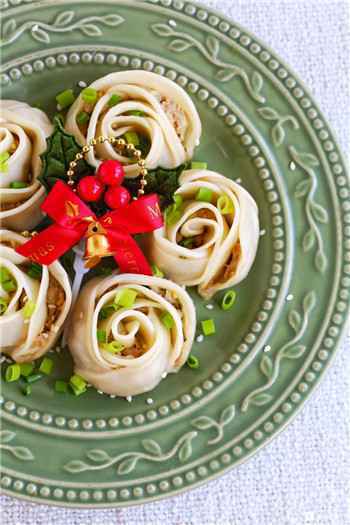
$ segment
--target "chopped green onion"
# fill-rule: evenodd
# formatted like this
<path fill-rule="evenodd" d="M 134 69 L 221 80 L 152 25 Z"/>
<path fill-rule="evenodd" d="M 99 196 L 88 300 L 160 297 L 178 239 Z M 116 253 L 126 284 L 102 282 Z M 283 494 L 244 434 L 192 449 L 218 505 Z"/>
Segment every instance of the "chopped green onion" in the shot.
<path fill-rule="evenodd" d="M 203 187 L 201 187 L 198 191 L 196 195 L 196 200 L 199 201 L 207 202 L 211 202 L 213 196 L 213 192 L 209 188 Z"/>
<path fill-rule="evenodd" d="M 34 363 L 22 363 L 20 366 L 20 368 L 21 376 L 26 377 L 28 377 L 32 372 L 34 368 Z"/>
<path fill-rule="evenodd" d="M 4 161 L 6 162 L 1 162 L 0 165 L 0 172 L 4 173 L 8 173 L 9 169 L 8 164 L 8 162 Z"/>
<path fill-rule="evenodd" d="M 4 298 L 0 297 L 0 315 L 4 314 L 6 312 L 8 305 L 8 303 Z"/>
<path fill-rule="evenodd" d="M 207 169 L 207 163 L 205 162 L 195 161 L 191 163 L 191 169 Z"/>
<path fill-rule="evenodd" d="M 164 273 L 154 264 L 152 266 L 152 271 L 153 275 L 157 277 L 162 278 L 164 277 Z"/>
<path fill-rule="evenodd" d="M 54 363 L 52 359 L 45 357 L 41 363 L 39 369 L 39 371 L 47 375 L 50 375 L 53 369 Z"/>
<path fill-rule="evenodd" d="M 223 195 L 218 198 L 217 203 L 217 207 L 219 211 L 222 215 L 227 214 L 232 214 L 234 211 L 234 207 L 232 202 L 227 195 Z"/>
<path fill-rule="evenodd" d="M 17 381 L 19 378 L 21 374 L 21 369 L 19 364 L 13 364 L 9 366 L 8 366 L 5 373 L 5 378 L 6 382 L 10 382 Z"/>
<path fill-rule="evenodd" d="M 231 291 L 226 292 L 222 300 L 221 304 L 221 308 L 224 310 L 229 310 L 233 305 L 236 299 L 236 292 L 233 290 L 229 290 Z"/>
<path fill-rule="evenodd" d="M 98 329 L 97 332 L 97 339 L 99 343 L 106 343 L 107 341 L 107 334 L 105 330 L 102 330 Z"/>
<path fill-rule="evenodd" d="M 27 396 L 31 395 L 32 391 L 32 388 L 30 384 L 28 384 L 24 386 L 22 390 L 23 395 Z"/>
<path fill-rule="evenodd" d="M 187 364 L 190 368 L 195 369 L 199 368 L 199 359 L 193 355 L 191 354 L 190 354 L 187 360 Z"/>
<path fill-rule="evenodd" d="M 8 271 L 6 267 L 2 266 L 0 266 L 0 283 L 2 283 L 9 280 L 12 280 L 12 276 L 10 272 Z"/>
<path fill-rule="evenodd" d="M 167 226 L 171 226 L 175 224 L 176 224 L 181 217 L 181 212 L 178 208 L 177 210 L 175 204 L 168 206 L 165 211 L 165 218 Z"/>
<path fill-rule="evenodd" d="M 131 110 L 127 112 L 126 115 L 131 116 L 138 116 L 142 117 L 146 115 L 145 114 L 143 111 L 137 110 Z"/>
<path fill-rule="evenodd" d="M 129 131 L 124 134 L 125 140 L 126 140 L 128 144 L 132 144 L 135 146 L 139 145 L 140 143 L 139 137 L 137 133 L 133 131 Z"/>
<path fill-rule="evenodd" d="M 1 283 L 1 285 L 4 291 L 8 292 L 12 292 L 16 290 L 17 288 L 16 282 L 12 279 Z"/>
<path fill-rule="evenodd" d="M 201 322 L 202 330 L 204 335 L 207 336 L 215 334 L 216 330 L 215 325 L 215 323 L 213 319 L 208 319 Z"/>
<path fill-rule="evenodd" d="M 174 196 L 173 194 L 174 208 L 174 209 L 178 210 L 182 207 L 183 203 L 183 199 L 181 195 L 177 194 L 175 194 Z"/>
<path fill-rule="evenodd" d="M 193 247 L 193 243 L 194 239 L 193 237 L 187 237 L 182 239 L 179 244 L 184 247 L 187 248 L 191 248 Z"/>
<path fill-rule="evenodd" d="M 162 322 L 164 326 L 168 329 L 169 329 L 173 328 L 174 324 L 174 320 L 170 313 L 166 312 L 162 314 L 161 319 Z"/>
<path fill-rule="evenodd" d="M 68 390 L 68 384 L 66 381 L 60 380 L 56 380 L 55 383 L 55 391 L 59 393 L 66 393 Z"/>
<path fill-rule="evenodd" d="M 83 125 L 88 123 L 90 118 L 90 114 L 86 112 L 82 111 L 79 113 L 78 114 L 76 118 L 76 121 L 79 125 Z"/>
<path fill-rule="evenodd" d="M 81 93 L 82 98 L 84 101 L 85 102 L 89 104 L 93 104 L 97 101 L 98 97 L 98 93 L 94 88 L 88 87 L 84 89 L 83 89 Z"/>
<path fill-rule="evenodd" d="M 124 288 L 117 293 L 114 301 L 117 305 L 122 307 L 129 308 L 133 306 L 136 298 L 137 296 L 137 291 L 128 288 Z"/>
<path fill-rule="evenodd" d="M 117 310 L 117 305 L 113 304 L 112 304 L 104 307 L 100 310 L 98 318 L 100 319 L 98 320 L 105 320 Z"/>
<path fill-rule="evenodd" d="M 103 350 L 111 353 L 114 354 L 122 352 L 124 350 L 125 346 L 120 343 L 116 341 L 111 341 L 113 342 L 102 344 L 102 348 Z"/>
<path fill-rule="evenodd" d="M 6 162 L 10 157 L 10 155 L 8 151 L 6 151 L 0 154 L 0 163 Z"/>
<path fill-rule="evenodd" d="M 70 378 L 69 382 L 70 386 L 73 390 L 74 394 L 78 396 L 86 391 L 86 382 L 80 375 L 76 374 L 75 374 Z"/>
<path fill-rule="evenodd" d="M 70 106 L 71 106 L 75 99 L 72 89 L 68 89 L 63 91 L 56 96 L 56 100 L 59 105 L 62 109 L 64 109 Z"/>
<path fill-rule="evenodd" d="M 35 374 L 29 375 L 26 379 L 27 383 L 32 383 L 36 382 L 41 379 L 43 378 L 43 374 L 37 373 Z"/>
<path fill-rule="evenodd" d="M 29 319 L 33 314 L 35 310 L 37 304 L 32 301 L 27 301 L 22 311 L 22 314 L 25 319 Z"/>
<path fill-rule="evenodd" d="M 28 276 L 35 279 L 41 279 L 42 273 L 42 267 L 40 264 L 36 263 L 31 263 L 28 268 L 27 273 Z"/>
<path fill-rule="evenodd" d="M 79 396 L 86 392 L 86 388 L 80 389 L 75 386 L 76 385 L 71 384 L 69 385 L 75 396 Z"/>
<path fill-rule="evenodd" d="M 22 181 L 14 181 L 10 183 L 10 188 L 13 189 L 22 189 L 28 187 L 28 183 L 26 183 Z"/>
<path fill-rule="evenodd" d="M 112 107 L 119 103 L 123 100 L 122 96 L 117 94 L 113 94 L 108 101 L 107 104 L 110 107 Z"/>

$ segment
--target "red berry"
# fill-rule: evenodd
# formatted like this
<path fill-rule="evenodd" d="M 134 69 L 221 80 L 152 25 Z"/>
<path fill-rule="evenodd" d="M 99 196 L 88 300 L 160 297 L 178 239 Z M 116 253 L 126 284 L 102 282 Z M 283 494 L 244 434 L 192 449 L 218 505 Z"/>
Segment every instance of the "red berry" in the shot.
<path fill-rule="evenodd" d="M 87 176 L 81 179 L 78 184 L 77 190 L 79 195 L 81 199 L 87 202 L 95 202 L 99 200 L 102 196 L 104 190 L 104 186 L 100 180 L 96 176 L 90 175 L 92 176 Z"/>
<path fill-rule="evenodd" d="M 129 191 L 125 188 L 121 186 L 115 186 L 107 189 L 107 190 L 104 196 L 104 200 L 107 206 L 112 209 L 117 209 L 127 205 L 129 202 L 131 197 Z"/>
<path fill-rule="evenodd" d="M 115 160 L 106 160 L 101 163 L 97 171 L 97 175 L 103 184 L 110 186 L 119 186 L 122 184 L 124 177 L 124 169 L 122 165 L 119 161 Z"/>

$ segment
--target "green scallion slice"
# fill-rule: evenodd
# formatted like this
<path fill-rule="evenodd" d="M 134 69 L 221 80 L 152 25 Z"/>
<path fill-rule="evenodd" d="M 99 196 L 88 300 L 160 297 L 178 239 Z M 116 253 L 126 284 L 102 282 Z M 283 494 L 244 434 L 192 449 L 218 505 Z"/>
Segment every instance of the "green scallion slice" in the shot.
<path fill-rule="evenodd" d="M 87 389 L 85 388 L 81 389 L 72 384 L 69 385 L 75 396 L 79 396 L 85 393 Z"/>
<path fill-rule="evenodd" d="M 21 181 L 14 181 L 10 183 L 10 189 L 22 189 L 28 187 L 28 183 Z"/>
<path fill-rule="evenodd" d="M 213 319 L 208 319 L 201 322 L 202 330 L 204 335 L 207 336 L 215 334 L 216 331 L 215 322 Z"/>
<path fill-rule="evenodd" d="M 5 378 L 6 382 L 10 382 L 17 381 L 19 378 L 21 374 L 21 369 L 19 364 L 12 364 L 7 367 L 5 374 Z"/>
<path fill-rule="evenodd" d="M 76 120 L 76 121 L 78 125 L 84 125 L 88 123 L 90 119 L 90 114 L 84 111 L 82 111 L 77 115 Z"/>
<path fill-rule="evenodd" d="M 22 310 L 22 314 L 25 319 L 29 319 L 33 314 L 35 310 L 37 304 L 32 301 L 27 301 L 23 309 Z"/>
<path fill-rule="evenodd" d="M 164 277 L 164 273 L 154 264 L 152 266 L 152 271 L 153 275 L 157 277 L 162 278 Z"/>
<path fill-rule="evenodd" d="M 117 94 L 112 94 L 110 98 L 107 103 L 108 106 L 111 107 L 115 106 L 123 100 L 122 96 Z"/>
<path fill-rule="evenodd" d="M 117 309 L 118 308 L 116 304 L 112 304 L 110 305 L 104 306 L 100 311 L 98 316 L 99 320 L 104 320 L 111 316 Z"/>
<path fill-rule="evenodd" d="M 167 226 L 171 226 L 177 223 L 181 217 L 182 214 L 180 210 L 176 208 L 175 204 L 168 206 L 165 211 L 165 218 L 166 224 Z"/>
<path fill-rule="evenodd" d="M 8 162 L 1 162 L 0 165 L 0 172 L 4 173 L 8 173 L 9 169 Z"/>
<path fill-rule="evenodd" d="M 31 374 L 34 369 L 34 363 L 21 363 L 20 366 L 20 370 L 21 376 L 26 377 L 27 377 Z"/>
<path fill-rule="evenodd" d="M 9 293 L 15 291 L 17 288 L 16 282 L 12 279 L 9 280 L 1 283 L 3 290 Z"/>
<path fill-rule="evenodd" d="M 86 88 L 84 88 L 81 93 L 82 98 L 84 101 L 85 102 L 89 104 L 93 104 L 97 101 L 98 97 L 98 92 L 94 88 L 88 87 Z"/>
<path fill-rule="evenodd" d="M 71 386 L 72 385 L 81 390 L 86 388 L 86 382 L 80 375 L 76 374 L 75 374 L 70 378 L 69 382 Z"/>
<path fill-rule="evenodd" d="M 137 291 L 127 288 L 125 288 L 117 292 L 115 299 L 115 304 L 122 307 L 129 308 L 133 306 L 135 302 L 135 300 L 137 296 Z"/>
<path fill-rule="evenodd" d="M 206 162 L 194 161 L 191 164 L 191 169 L 207 169 L 207 164 Z"/>
<path fill-rule="evenodd" d="M 209 188 L 203 187 L 201 187 L 198 191 L 196 195 L 196 200 L 198 201 L 207 202 L 211 202 L 213 196 L 213 192 Z"/>
<path fill-rule="evenodd" d="M 199 368 L 200 363 L 198 358 L 191 354 L 190 354 L 187 360 L 187 364 L 190 368 L 195 369 Z"/>
<path fill-rule="evenodd" d="M 63 91 L 56 96 L 56 100 L 59 105 L 62 109 L 64 109 L 70 106 L 71 106 L 75 99 L 74 94 L 72 89 L 68 89 Z"/>
<path fill-rule="evenodd" d="M 125 346 L 120 343 L 116 341 L 112 341 L 112 342 L 103 344 L 102 347 L 103 350 L 113 354 L 116 354 L 122 352 L 125 348 Z"/>
<path fill-rule="evenodd" d="M 168 329 L 169 329 L 173 328 L 174 324 L 174 320 L 170 313 L 168 312 L 166 312 L 161 315 L 161 320 L 164 326 Z"/>
<path fill-rule="evenodd" d="M 66 381 L 60 380 L 56 380 L 55 383 L 55 391 L 59 393 L 66 393 L 68 390 L 68 384 Z"/>
<path fill-rule="evenodd" d="M 140 144 L 140 140 L 138 135 L 136 132 L 132 131 L 129 131 L 125 133 L 124 136 L 125 139 L 128 144 L 132 144 L 135 146 L 139 145 Z"/>
<path fill-rule="evenodd" d="M 97 332 L 97 339 L 99 343 L 106 343 L 107 341 L 107 334 L 105 330 L 98 329 Z"/>
<path fill-rule="evenodd" d="M 145 115 L 146 114 L 142 111 L 138 110 L 131 110 L 126 113 L 129 116 L 137 116 L 144 117 Z"/>
<path fill-rule="evenodd" d="M 234 211 L 234 207 L 232 202 L 227 195 L 223 195 L 218 198 L 217 203 L 217 207 L 219 211 L 222 215 L 228 214 L 232 214 Z"/>
<path fill-rule="evenodd" d="M 6 162 L 10 157 L 10 155 L 8 151 L 7 151 L 0 153 L 0 163 Z"/>
<path fill-rule="evenodd" d="M 223 298 L 221 303 L 221 307 L 223 310 L 227 310 L 231 309 L 235 302 L 236 298 L 236 293 L 234 290 L 230 290 L 226 292 Z"/>
<path fill-rule="evenodd" d="M 41 279 L 42 273 L 42 267 L 40 264 L 36 263 L 31 263 L 28 267 L 27 273 L 30 277 L 38 280 Z"/>
<path fill-rule="evenodd" d="M 6 267 L 2 266 L 0 266 L 0 283 L 7 282 L 5 281 L 12 280 L 12 276 L 10 272 L 8 271 Z"/>
<path fill-rule="evenodd" d="M 44 377 L 43 374 L 39 373 L 34 374 L 30 375 L 25 378 L 28 383 L 33 383 L 38 381 Z"/>
<path fill-rule="evenodd" d="M 50 375 L 53 369 L 54 365 L 54 363 L 52 359 L 45 357 L 42 361 L 39 368 L 39 372 L 41 372 L 46 375 Z"/>
<path fill-rule="evenodd" d="M 176 210 L 180 210 L 183 204 L 183 199 L 181 195 L 177 194 L 175 194 L 174 196 L 173 194 L 174 207 Z"/>
<path fill-rule="evenodd" d="M 31 395 L 32 391 L 32 388 L 30 384 L 28 384 L 24 386 L 22 390 L 22 394 L 26 396 L 27 396 Z"/>
<path fill-rule="evenodd" d="M 182 239 L 179 244 L 183 247 L 190 249 L 193 247 L 194 238 L 192 237 L 187 237 Z"/>
<path fill-rule="evenodd" d="M 8 305 L 8 303 L 5 298 L 1 297 L 0 298 L 0 315 L 2 315 L 6 312 Z"/>

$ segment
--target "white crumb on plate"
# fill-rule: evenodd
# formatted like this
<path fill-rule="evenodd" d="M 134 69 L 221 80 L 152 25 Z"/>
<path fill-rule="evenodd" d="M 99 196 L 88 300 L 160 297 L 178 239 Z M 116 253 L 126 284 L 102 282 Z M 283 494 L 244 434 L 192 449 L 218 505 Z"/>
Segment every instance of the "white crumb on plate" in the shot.
<path fill-rule="evenodd" d="M 294 297 L 293 294 L 288 294 L 286 297 L 286 301 L 292 301 Z"/>
<path fill-rule="evenodd" d="M 87 83 L 84 81 L 80 80 L 78 83 L 78 86 L 82 88 L 83 88 L 87 87 Z"/>
<path fill-rule="evenodd" d="M 265 229 L 261 229 L 263 230 L 260 230 L 260 236 L 264 236 L 266 234 L 266 230 Z"/>
<path fill-rule="evenodd" d="M 196 342 L 200 343 L 203 342 L 204 338 L 204 335 L 202 334 L 198 335 L 196 338 Z"/>
<path fill-rule="evenodd" d="M 238 178 L 234 181 L 236 181 L 236 183 L 240 184 L 242 182 L 241 178 Z"/>
<path fill-rule="evenodd" d="M 6 361 L 6 357 L 5 356 L 1 356 L 0 359 L 0 364 L 1 364 Z"/>
<path fill-rule="evenodd" d="M 264 348 L 264 352 L 267 352 L 271 350 L 271 346 L 270 345 L 266 345 Z"/>
<path fill-rule="evenodd" d="M 154 402 L 152 398 L 147 398 L 146 401 L 147 404 L 150 405 L 154 403 L 152 402 Z"/>
<path fill-rule="evenodd" d="M 112 399 L 116 398 L 116 395 L 110 395 L 108 396 Z"/>
<path fill-rule="evenodd" d="M 176 21 L 171 19 L 172 20 L 169 20 L 168 24 L 173 27 L 176 27 L 177 25 Z"/>
<path fill-rule="evenodd" d="M 102 394 L 100 395 L 104 394 L 104 392 L 100 390 L 97 390 L 98 394 Z"/>
<path fill-rule="evenodd" d="M 207 304 L 206 307 L 208 310 L 213 310 L 214 306 L 213 304 Z"/>
<path fill-rule="evenodd" d="M 292 160 L 289 165 L 290 170 L 294 171 L 296 169 L 296 165 Z"/>
<path fill-rule="evenodd" d="M 165 372 L 164 372 L 161 377 L 164 379 L 167 377 L 167 373 Z"/>
<path fill-rule="evenodd" d="M 126 396 L 126 400 L 129 402 L 132 402 L 132 396 L 130 395 L 128 396 Z"/>

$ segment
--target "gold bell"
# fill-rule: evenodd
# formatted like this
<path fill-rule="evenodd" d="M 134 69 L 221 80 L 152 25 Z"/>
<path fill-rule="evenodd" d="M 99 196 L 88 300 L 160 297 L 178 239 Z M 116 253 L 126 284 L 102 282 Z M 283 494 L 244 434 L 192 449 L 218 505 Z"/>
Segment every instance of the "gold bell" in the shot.
<path fill-rule="evenodd" d="M 95 222 L 91 222 L 86 233 L 87 238 L 86 243 L 84 258 L 85 262 L 85 267 L 90 269 L 97 265 L 101 260 L 104 257 L 112 256 L 114 254 L 111 250 L 109 242 L 105 230 L 100 223 L 93 221 Z"/>

